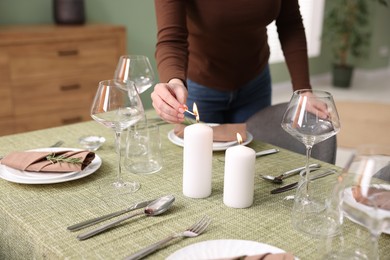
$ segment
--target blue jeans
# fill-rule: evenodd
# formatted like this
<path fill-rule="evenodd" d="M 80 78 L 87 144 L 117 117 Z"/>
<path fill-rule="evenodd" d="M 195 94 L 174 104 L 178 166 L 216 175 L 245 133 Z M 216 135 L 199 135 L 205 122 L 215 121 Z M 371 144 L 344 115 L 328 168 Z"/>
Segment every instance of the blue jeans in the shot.
<path fill-rule="evenodd" d="M 195 102 L 199 111 L 200 121 L 210 123 L 241 123 L 246 121 L 251 116 L 261 109 L 271 105 L 271 93 L 272 95 L 271 80 L 269 66 L 267 65 L 260 75 L 237 90 L 233 91 L 220 91 L 203 86 L 187 78 L 188 94 L 187 105 L 191 111 L 194 103 Z"/>

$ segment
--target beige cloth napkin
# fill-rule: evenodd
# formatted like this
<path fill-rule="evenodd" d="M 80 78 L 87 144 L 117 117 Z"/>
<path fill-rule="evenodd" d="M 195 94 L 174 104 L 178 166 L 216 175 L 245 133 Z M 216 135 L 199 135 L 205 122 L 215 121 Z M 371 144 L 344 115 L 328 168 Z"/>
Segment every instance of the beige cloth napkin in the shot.
<path fill-rule="evenodd" d="M 12 168 L 25 171 L 38 172 L 53 172 L 64 173 L 68 172 L 81 171 L 90 164 L 93 160 L 95 156 L 94 152 L 84 151 L 72 151 L 50 152 L 26 151 L 21 151 L 19 152 L 13 152 L 6 156 L 1 160 L 1 164 L 8 166 Z M 61 155 L 67 158 L 80 158 L 82 164 L 75 164 L 63 162 L 59 163 L 60 162 L 53 163 L 45 158 L 51 154 L 57 156 Z"/>
<path fill-rule="evenodd" d="M 365 205 L 369 206 L 373 206 L 372 203 L 374 202 L 378 208 L 388 210 L 390 210 L 390 191 L 385 189 L 380 189 L 372 187 L 368 189 L 368 196 L 372 198 L 373 199 L 367 199 L 369 198 L 363 196 L 361 193 L 360 187 L 353 187 L 352 189 L 352 193 L 356 201 Z"/>
<path fill-rule="evenodd" d="M 217 259 L 213 259 L 216 260 L 294 260 L 294 256 L 290 253 L 274 253 L 276 254 L 268 253 L 264 253 L 266 254 L 262 254 L 250 256 L 240 256 L 229 258 Z"/>
<path fill-rule="evenodd" d="M 237 141 L 237 135 L 235 134 L 239 133 L 244 141 L 246 141 L 247 137 L 246 124 L 244 123 L 238 123 L 236 124 L 222 124 L 214 126 L 212 126 L 213 132 L 213 141 L 218 142 L 222 142 Z M 184 128 L 187 126 L 182 124 L 176 124 L 174 130 L 175 135 L 181 138 L 185 137 L 184 136 Z"/>

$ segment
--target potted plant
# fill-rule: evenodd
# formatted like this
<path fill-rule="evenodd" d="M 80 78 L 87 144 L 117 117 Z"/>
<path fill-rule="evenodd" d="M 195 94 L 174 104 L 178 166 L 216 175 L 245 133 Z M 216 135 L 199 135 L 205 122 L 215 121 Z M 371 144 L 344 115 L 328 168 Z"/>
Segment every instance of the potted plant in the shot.
<path fill-rule="evenodd" d="M 332 72 L 333 78 L 332 82 L 334 86 L 343 87 L 349 87 L 350 85 L 354 67 L 354 62 L 356 59 L 364 56 L 370 43 L 370 36 L 369 25 L 371 16 L 369 15 L 370 1 L 364 0 L 329 0 L 324 22 L 324 31 L 323 38 L 330 46 L 333 58 L 333 70 Z M 376 2 L 385 6 L 387 6 L 387 0 L 373 0 L 370 2 Z"/>

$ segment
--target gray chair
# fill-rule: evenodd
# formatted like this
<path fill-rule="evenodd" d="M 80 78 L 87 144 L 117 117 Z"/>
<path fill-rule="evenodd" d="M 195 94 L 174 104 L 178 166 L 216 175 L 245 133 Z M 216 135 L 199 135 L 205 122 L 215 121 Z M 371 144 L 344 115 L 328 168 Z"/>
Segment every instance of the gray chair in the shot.
<path fill-rule="evenodd" d="M 305 145 L 297 140 L 285 131 L 282 129 L 281 124 L 282 118 L 287 107 L 288 103 L 281 103 L 279 104 L 273 105 L 263 109 L 252 116 L 247 121 L 247 129 L 253 136 L 255 140 L 259 140 L 271 144 L 302 154 L 306 154 Z M 336 158 L 337 143 L 336 136 L 334 136 L 326 140 L 313 146 L 312 152 L 311 156 L 316 159 L 333 164 L 335 164 Z"/>

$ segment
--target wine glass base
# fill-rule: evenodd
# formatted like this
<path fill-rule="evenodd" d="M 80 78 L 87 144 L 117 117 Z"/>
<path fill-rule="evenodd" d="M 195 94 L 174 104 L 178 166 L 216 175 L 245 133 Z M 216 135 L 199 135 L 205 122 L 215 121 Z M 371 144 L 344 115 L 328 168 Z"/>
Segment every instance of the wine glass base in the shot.
<path fill-rule="evenodd" d="M 113 200 L 117 200 L 120 196 L 132 194 L 139 190 L 140 188 L 140 184 L 136 182 L 123 180 L 122 181 L 118 181 L 115 179 L 107 179 L 100 185 L 99 186 L 99 193 L 101 198 L 108 203 L 109 203 Z"/>
<path fill-rule="evenodd" d="M 116 190 L 120 192 L 128 193 L 132 193 L 138 191 L 140 188 L 140 184 L 136 182 L 122 181 L 120 182 L 115 182 L 110 185 Z"/>

